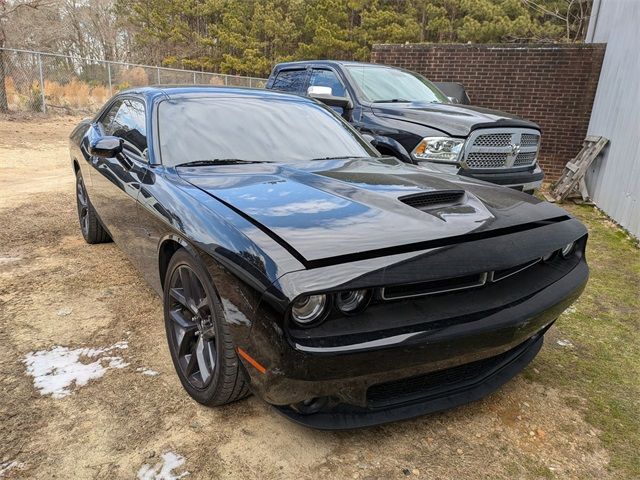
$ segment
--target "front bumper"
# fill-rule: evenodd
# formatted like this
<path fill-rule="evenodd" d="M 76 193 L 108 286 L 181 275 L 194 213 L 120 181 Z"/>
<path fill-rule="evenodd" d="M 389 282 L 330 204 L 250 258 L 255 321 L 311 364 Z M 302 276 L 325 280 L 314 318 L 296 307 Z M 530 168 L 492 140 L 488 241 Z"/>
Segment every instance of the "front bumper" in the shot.
<path fill-rule="evenodd" d="M 269 349 L 270 363 L 264 375 L 248 367 L 254 392 L 268 402 L 280 406 L 279 410 L 298 422 L 319 428 L 351 428 L 398 420 L 476 400 L 501 385 L 523 368 L 539 350 L 544 332 L 555 320 L 581 293 L 588 279 L 588 266 L 581 260 L 568 274 L 524 299 L 486 312 L 481 315 L 449 322 L 417 325 L 393 339 L 387 338 L 383 345 L 365 341 L 346 347 L 308 348 L 256 330 L 252 332 L 255 351 Z M 455 382 L 434 396 L 430 389 L 408 400 L 401 395 L 387 399 L 383 404 L 377 403 L 375 392 L 386 384 L 470 365 L 477 361 L 501 358 L 500 369 L 492 361 L 490 371 L 482 370 L 468 385 Z M 328 408 L 309 415 L 302 415 L 286 406 L 317 397 L 329 397 L 331 401 Z M 397 306 L 397 315 L 404 314 Z"/>
<path fill-rule="evenodd" d="M 367 408 L 360 408 L 349 405 L 341 405 L 312 414 L 302 414 L 288 406 L 277 406 L 276 409 L 285 416 L 302 425 L 315 428 L 333 430 L 340 429 L 361 428 L 409 419 L 414 417 L 448 409 L 478 400 L 496 390 L 516 375 L 533 360 L 541 348 L 547 327 L 516 347 L 500 355 L 486 359 L 420 376 L 379 385 L 372 396 L 372 405 Z"/>
<path fill-rule="evenodd" d="M 531 192 L 537 189 L 541 186 L 544 176 L 543 172 L 537 164 L 534 169 L 521 171 L 481 171 L 460 169 L 458 173 L 460 175 L 504 186 L 526 192 Z"/>

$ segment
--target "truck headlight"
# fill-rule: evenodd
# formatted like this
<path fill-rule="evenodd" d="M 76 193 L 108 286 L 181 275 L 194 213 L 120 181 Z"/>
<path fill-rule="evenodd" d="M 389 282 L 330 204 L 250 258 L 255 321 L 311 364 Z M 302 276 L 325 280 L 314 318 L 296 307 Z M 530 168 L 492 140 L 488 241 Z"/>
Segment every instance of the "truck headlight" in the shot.
<path fill-rule="evenodd" d="M 426 137 L 413 149 L 412 156 L 418 161 L 422 160 L 457 164 L 461 155 L 465 140 L 463 139 L 456 139 L 448 137 Z"/>

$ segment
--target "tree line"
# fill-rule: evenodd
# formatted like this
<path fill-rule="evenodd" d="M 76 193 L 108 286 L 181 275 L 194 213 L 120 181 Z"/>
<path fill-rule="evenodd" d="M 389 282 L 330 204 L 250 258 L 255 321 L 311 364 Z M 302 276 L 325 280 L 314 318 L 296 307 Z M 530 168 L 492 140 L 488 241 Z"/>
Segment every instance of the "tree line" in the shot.
<path fill-rule="evenodd" d="M 257 76 L 266 76 L 275 62 L 298 59 L 324 58 L 368 60 L 372 45 L 377 43 L 450 42 L 494 43 L 507 42 L 574 42 L 584 38 L 591 1 L 569 0 L 157 0 L 118 0 L 117 7 L 132 29 L 136 46 L 143 55 L 165 65 Z"/>
<path fill-rule="evenodd" d="M 295 59 L 326 58 L 368 60 L 372 44 L 380 43 L 431 42 L 499 43 L 506 42 L 575 42 L 584 39 L 592 0 L 107 0 L 0 0 L 0 46 L 23 48 L 111 60 L 135 61 L 140 63 L 255 76 L 266 76 L 275 62 Z"/>

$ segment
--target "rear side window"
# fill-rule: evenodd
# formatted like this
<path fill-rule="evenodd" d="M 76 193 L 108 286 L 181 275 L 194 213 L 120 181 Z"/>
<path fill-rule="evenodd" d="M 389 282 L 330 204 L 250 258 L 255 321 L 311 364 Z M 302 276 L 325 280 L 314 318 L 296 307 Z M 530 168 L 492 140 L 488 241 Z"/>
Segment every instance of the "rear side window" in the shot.
<path fill-rule="evenodd" d="M 346 91 L 344 86 L 338 77 L 332 70 L 314 69 L 312 73 L 309 85 L 312 86 L 330 87 L 332 91 L 332 95 L 340 97 L 344 97 L 347 96 Z"/>
<path fill-rule="evenodd" d="M 304 90 L 307 72 L 306 70 L 284 70 L 279 72 L 272 86 L 272 89 L 294 93 L 302 93 Z"/>
<path fill-rule="evenodd" d="M 125 140 L 125 147 L 129 148 L 134 147 L 133 152 L 139 155 L 147 148 L 145 108 L 143 103 L 135 100 L 127 99 L 123 100 L 112 119 L 107 125 L 103 124 L 105 134 L 119 137 Z M 109 111 L 104 120 L 111 116 L 111 111 Z"/>

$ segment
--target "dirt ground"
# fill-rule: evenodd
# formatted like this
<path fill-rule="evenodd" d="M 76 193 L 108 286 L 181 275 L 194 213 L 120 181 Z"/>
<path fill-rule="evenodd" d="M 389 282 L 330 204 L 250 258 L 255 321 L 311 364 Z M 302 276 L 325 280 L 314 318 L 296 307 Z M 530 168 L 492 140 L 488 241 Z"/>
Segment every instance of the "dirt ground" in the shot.
<path fill-rule="evenodd" d="M 202 407 L 187 396 L 174 373 L 165 339 L 160 301 L 114 244 L 86 245 L 80 235 L 74 199 L 74 177 L 68 160 L 67 137 L 78 118 L 0 119 L 0 409 L 0 478 L 175 478 L 195 478 L 417 478 L 440 479 L 479 478 L 579 478 L 608 479 L 622 476 L 610 468 L 611 450 L 603 443 L 601 430 L 587 421 L 587 400 L 572 386 L 548 382 L 543 377 L 555 375 L 548 360 L 568 346 L 553 328 L 540 355 L 522 375 L 482 401 L 444 413 L 366 430 L 334 433 L 315 431 L 292 424 L 254 396 L 218 410 Z M 63 395 L 42 394 L 27 369 L 30 352 L 50 351 L 55 347 L 74 349 L 109 349 L 106 353 L 85 355 L 80 362 L 89 363 L 104 354 L 121 360 L 85 385 L 73 384 Z"/>

